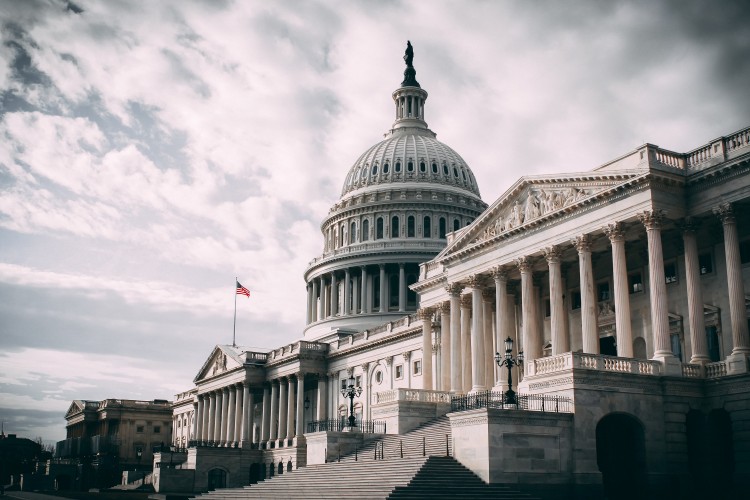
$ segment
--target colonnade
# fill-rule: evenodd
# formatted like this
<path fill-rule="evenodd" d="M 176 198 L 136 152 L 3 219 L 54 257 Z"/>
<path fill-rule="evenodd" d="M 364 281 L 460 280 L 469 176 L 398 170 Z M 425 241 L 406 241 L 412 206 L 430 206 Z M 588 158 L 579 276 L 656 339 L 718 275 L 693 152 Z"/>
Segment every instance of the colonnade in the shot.
<path fill-rule="evenodd" d="M 395 270 L 393 265 L 379 264 L 373 273 L 372 266 L 359 266 L 355 268 L 330 272 L 313 279 L 307 285 L 307 314 L 306 319 L 308 324 L 334 317 L 340 317 L 360 314 L 383 313 L 396 310 L 390 303 L 391 291 L 390 280 Z M 407 284 L 407 264 L 399 262 L 397 271 L 398 279 L 398 299 L 397 312 L 407 312 Z M 379 278 L 378 296 L 380 301 L 376 301 L 376 292 L 374 288 L 375 276 Z"/>
<path fill-rule="evenodd" d="M 195 403 L 194 440 L 211 443 L 215 445 L 231 447 L 238 446 L 242 443 L 253 443 L 253 421 L 254 395 L 247 383 L 239 383 L 226 386 L 210 391 L 198 395 Z"/>
<path fill-rule="evenodd" d="M 523 351 L 527 363 L 543 356 L 543 329 L 539 322 L 541 280 L 537 279 L 541 253 L 547 265 L 550 307 L 551 355 L 570 351 L 569 318 L 565 305 L 561 255 L 565 247 L 558 245 L 544 248 L 533 254 L 502 263 L 461 282 L 449 283 L 445 288 L 449 299 L 439 304 L 435 310 L 440 316 L 439 371 L 436 389 L 463 392 L 486 390 L 501 382 L 504 372 L 497 369 L 492 357 L 496 351 L 504 352 L 502 345 L 506 336 L 514 337 L 515 325 L 521 324 L 519 351 Z M 661 233 L 665 219 L 663 212 L 656 210 L 640 213 L 639 219 L 647 234 L 650 315 L 653 358 L 673 366 L 679 363 L 671 349 L 667 295 Z M 722 223 L 727 271 L 727 281 L 732 337 L 732 355 L 750 356 L 750 344 L 736 222 L 730 204 L 723 204 L 713 210 Z M 684 255 L 692 364 L 710 362 L 706 339 L 695 221 L 688 218 L 680 222 Z M 630 297 L 625 247 L 625 225 L 616 221 L 602 228 L 612 248 L 613 290 L 617 356 L 633 357 L 633 334 L 631 326 Z M 600 354 L 598 320 L 599 306 L 592 262 L 592 234 L 582 234 L 573 238 L 570 244 L 577 251 L 580 280 L 580 311 L 582 352 Z M 516 310 L 508 291 L 510 273 L 520 278 L 520 318 L 515 318 Z M 431 385 L 432 375 L 425 363 L 425 383 Z M 424 321 L 424 328 L 431 328 L 430 320 Z"/>

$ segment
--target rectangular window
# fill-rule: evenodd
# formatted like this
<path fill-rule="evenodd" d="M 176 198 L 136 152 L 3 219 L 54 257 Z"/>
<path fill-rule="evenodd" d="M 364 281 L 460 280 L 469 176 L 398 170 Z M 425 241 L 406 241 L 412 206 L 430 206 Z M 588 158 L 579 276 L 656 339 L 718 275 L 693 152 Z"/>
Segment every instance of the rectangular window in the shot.
<path fill-rule="evenodd" d="M 597 284 L 597 293 L 598 301 L 605 301 L 610 299 L 610 289 L 609 282 L 605 281 Z"/>
<path fill-rule="evenodd" d="M 551 303 L 549 298 L 546 298 L 545 301 L 545 317 L 550 317 L 551 315 Z"/>
<path fill-rule="evenodd" d="M 713 271 L 712 257 L 710 252 L 700 253 L 698 258 L 699 264 L 700 274 L 702 275 L 712 273 Z"/>
<path fill-rule="evenodd" d="M 413 364 L 413 374 L 416 375 L 421 375 L 422 373 L 422 361 L 421 359 L 419 360 L 415 360 Z"/>
<path fill-rule="evenodd" d="M 143 433 L 144 431 L 144 426 L 142 425 L 137 425 L 136 428 L 136 432 L 139 433 Z"/>
<path fill-rule="evenodd" d="M 398 380 L 402 379 L 403 377 L 403 365 L 396 365 L 395 370 L 395 379 Z"/>
<path fill-rule="evenodd" d="M 636 293 L 643 292 L 644 289 L 641 272 L 635 272 L 628 275 L 629 293 Z"/>
<path fill-rule="evenodd" d="M 341 379 L 341 389 L 347 389 L 347 379 Z"/>
<path fill-rule="evenodd" d="M 664 262 L 665 282 L 668 284 L 677 282 L 677 267 L 675 261 Z"/>
<path fill-rule="evenodd" d="M 355 379 L 355 387 L 360 387 L 362 386 L 361 381 L 361 376 L 356 376 Z"/>
<path fill-rule="evenodd" d="M 158 434 L 161 432 L 161 426 L 154 426 L 153 429 L 153 433 Z"/>
<path fill-rule="evenodd" d="M 581 295 L 580 291 L 575 291 L 571 292 L 571 306 L 572 310 L 577 310 L 581 308 Z"/>

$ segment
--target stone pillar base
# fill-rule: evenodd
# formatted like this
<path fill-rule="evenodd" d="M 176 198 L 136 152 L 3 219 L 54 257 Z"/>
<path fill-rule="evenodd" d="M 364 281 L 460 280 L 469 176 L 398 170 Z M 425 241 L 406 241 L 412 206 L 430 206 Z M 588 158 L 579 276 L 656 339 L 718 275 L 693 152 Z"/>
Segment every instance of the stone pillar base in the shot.
<path fill-rule="evenodd" d="M 726 359 L 727 371 L 727 375 L 741 374 L 750 371 L 748 368 L 748 357 L 744 354 L 741 353 L 737 354 L 730 354 Z"/>
<path fill-rule="evenodd" d="M 661 370 L 662 370 L 661 375 L 670 376 L 675 376 L 682 377 L 682 365 L 678 358 L 671 354 L 666 356 L 658 355 L 653 357 L 652 360 L 658 361 L 662 363 Z"/>

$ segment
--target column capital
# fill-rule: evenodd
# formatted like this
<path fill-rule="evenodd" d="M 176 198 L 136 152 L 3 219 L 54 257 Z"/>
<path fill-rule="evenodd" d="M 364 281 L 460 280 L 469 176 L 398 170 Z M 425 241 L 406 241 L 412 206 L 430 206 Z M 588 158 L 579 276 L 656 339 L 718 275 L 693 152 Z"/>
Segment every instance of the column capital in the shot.
<path fill-rule="evenodd" d="M 362 362 L 361 368 L 364 374 L 366 374 L 369 372 L 370 362 L 364 362 L 363 364 Z"/>
<path fill-rule="evenodd" d="M 411 351 L 407 351 L 403 353 L 402 354 L 403 360 L 408 363 L 411 357 Z"/>
<path fill-rule="evenodd" d="M 508 273 L 505 266 L 496 266 L 491 269 L 491 274 L 493 278 L 496 282 L 507 281 Z"/>
<path fill-rule="evenodd" d="M 494 302 L 495 294 L 494 290 L 492 289 L 484 289 L 482 292 L 482 297 L 485 302 Z"/>
<path fill-rule="evenodd" d="M 470 294 L 466 294 L 462 296 L 461 297 L 461 307 L 466 308 L 471 308 L 473 303 L 472 295 Z"/>
<path fill-rule="evenodd" d="M 654 230 L 661 229 L 665 216 L 665 211 L 660 209 L 656 209 L 652 210 L 648 210 L 638 214 L 638 216 L 641 222 L 646 228 L 648 230 Z"/>
<path fill-rule="evenodd" d="M 479 274 L 475 274 L 468 277 L 466 281 L 468 288 L 479 288 L 483 286 L 485 282 L 483 275 Z"/>
<path fill-rule="evenodd" d="M 393 362 L 393 357 L 391 356 L 389 356 L 384 359 L 385 362 L 387 367 L 389 368 L 391 367 Z"/>
<path fill-rule="evenodd" d="M 383 263 L 379 264 L 379 267 L 382 272 L 385 268 L 385 264 L 381 264 Z"/>
<path fill-rule="evenodd" d="M 578 236 L 577 236 L 571 240 L 571 242 L 579 253 L 587 252 L 591 252 L 591 236 L 588 234 L 583 234 Z"/>
<path fill-rule="evenodd" d="M 353 376 L 354 371 L 354 367 L 347 367 L 346 369 L 347 375 L 349 378 Z"/>
<path fill-rule="evenodd" d="M 543 250 L 544 256 L 549 264 L 559 264 L 561 261 L 561 251 L 559 246 L 553 245 L 554 246 L 545 247 Z"/>
<path fill-rule="evenodd" d="M 527 273 L 531 271 L 532 263 L 532 259 L 528 256 L 524 256 L 519 258 L 515 259 L 515 263 L 521 273 Z"/>
<path fill-rule="evenodd" d="M 695 233 L 698 229 L 700 225 L 699 221 L 696 218 L 688 216 L 679 221 L 678 226 L 682 231 L 684 233 Z"/>
<path fill-rule="evenodd" d="M 455 297 L 460 295 L 464 287 L 462 283 L 457 282 L 453 282 L 455 283 L 450 283 L 444 287 L 447 292 L 450 295 Z"/>
<path fill-rule="evenodd" d="M 420 320 L 424 320 L 431 319 L 434 313 L 434 309 L 432 308 L 421 308 L 417 310 L 417 315 Z"/>
<path fill-rule="evenodd" d="M 731 203 L 722 203 L 712 209 L 713 213 L 719 218 L 724 225 L 729 224 L 734 224 L 736 221 L 734 211 Z"/>
<path fill-rule="evenodd" d="M 450 301 L 444 301 L 442 302 L 436 306 L 436 309 L 441 313 L 450 311 Z"/>
<path fill-rule="evenodd" d="M 607 235 L 611 242 L 624 241 L 625 233 L 624 223 L 618 221 L 609 224 L 603 227 L 603 232 Z"/>
<path fill-rule="evenodd" d="M 399 264 L 399 269 L 404 269 L 405 267 L 405 263 L 399 263 L 398 266 Z"/>

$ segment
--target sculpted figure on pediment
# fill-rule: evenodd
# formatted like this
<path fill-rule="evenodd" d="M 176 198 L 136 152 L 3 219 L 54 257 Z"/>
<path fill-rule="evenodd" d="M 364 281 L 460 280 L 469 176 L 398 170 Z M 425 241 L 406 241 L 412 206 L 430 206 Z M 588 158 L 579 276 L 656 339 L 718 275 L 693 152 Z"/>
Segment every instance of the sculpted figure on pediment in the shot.
<path fill-rule="evenodd" d="M 530 191 L 529 195 L 527 198 L 524 213 L 524 220 L 529 221 L 539 217 L 541 213 L 540 210 L 539 200 L 534 192 Z"/>
<path fill-rule="evenodd" d="M 524 215 L 518 200 L 516 200 L 512 209 L 511 215 L 512 221 L 512 227 L 517 227 L 521 225 L 524 221 Z"/>

